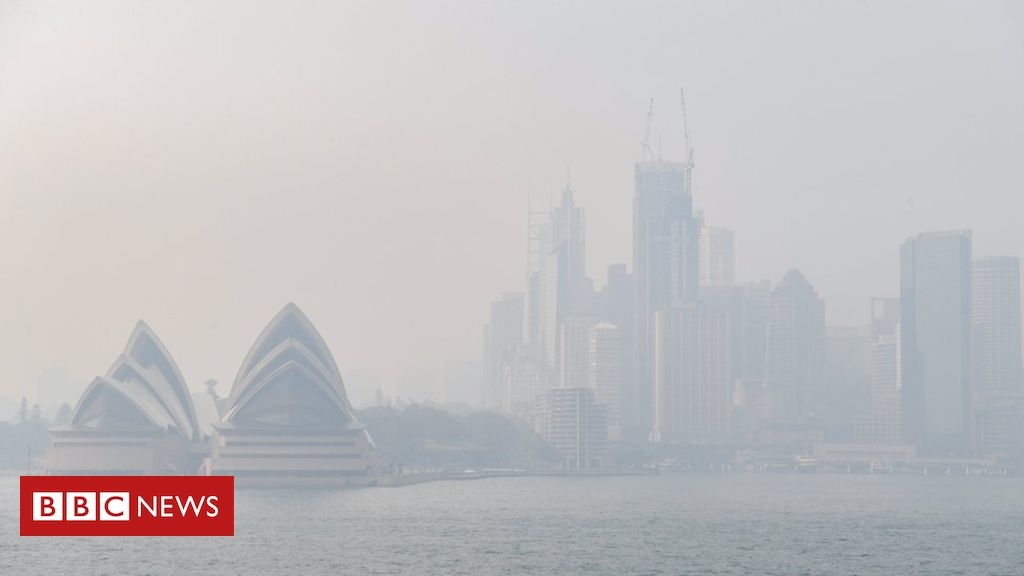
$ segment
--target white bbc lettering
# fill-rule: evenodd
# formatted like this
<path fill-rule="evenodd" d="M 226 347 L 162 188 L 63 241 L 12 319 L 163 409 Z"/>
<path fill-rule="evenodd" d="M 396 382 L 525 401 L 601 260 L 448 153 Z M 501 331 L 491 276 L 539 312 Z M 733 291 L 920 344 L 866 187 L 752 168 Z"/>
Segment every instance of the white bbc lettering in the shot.
<path fill-rule="evenodd" d="M 141 496 L 137 496 L 137 517 L 147 516 L 155 518 L 181 518 L 194 517 L 199 518 L 204 511 L 207 517 L 214 518 L 219 515 L 218 496 L 201 496 L 197 501 L 194 496 L 189 496 L 184 499 L 177 495 L 161 495 L 146 499 Z"/>
<path fill-rule="evenodd" d="M 211 509 L 206 512 L 208 517 L 213 518 L 219 516 L 219 509 L 217 504 L 218 496 L 211 496 L 207 498 L 207 506 Z"/>
<path fill-rule="evenodd" d="M 67 492 L 65 499 L 65 519 L 71 521 L 96 520 L 96 492 Z"/>
<path fill-rule="evenodd" d="M 99 520 L 104 521 L 129 521 L 129 506 L 130 496 L 128 492 L 99 492 Z"/>
<path fill-rule="evenodd" d="M 137 501 L 137 517 L 143 517 L 143 509 L 147 512 L 150 517 L 157 517 L 157 510 L 158 506 L 157 503 L 158 499 L 153 496 L 152 505 L 151 507 L 149 501 L 141 496 L 138 496 Z"/>
<path fill-rule="evenodd" d="M 33 521 L 130 521 L 130 494 L 126 492 L 70 492 L 33 492 Z"/>
<path fill-rule="evenodd" d="M 63 508 L 64 492 L 33 492 L 33 521 L 63 521 Z"/>

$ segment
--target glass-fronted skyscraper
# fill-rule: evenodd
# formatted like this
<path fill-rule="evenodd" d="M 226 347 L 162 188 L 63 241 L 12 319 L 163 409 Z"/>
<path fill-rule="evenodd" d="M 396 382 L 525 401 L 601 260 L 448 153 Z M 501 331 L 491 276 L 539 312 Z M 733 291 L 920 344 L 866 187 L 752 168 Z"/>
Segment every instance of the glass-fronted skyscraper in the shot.
<path fill-rule="evenodd" d="M 966 452 L 972 448 L 972 374 L 970 324 L 972 242 L 970 230 L 922 233 L 905 241 L 901 249 L 901 331 L 902 412 L 905 435 L 923 452 L 941 454 Z"/>
<path fill-rule="evenodd" d="M 634 220 L 634 280 L 636 316 L 634 346 L 633 413 L 628 416 L 627 433 L 635 437 L 645 435 L 651 430 L 654 412 L 653 351 L 653 317 L 657 312 L 679 307 L 696 300 L 699 282 L 698 229 L 693 213 L 693 200 L 691 188 L 691 163 L 652 161 L 637 163 L 635 170 Z"/>

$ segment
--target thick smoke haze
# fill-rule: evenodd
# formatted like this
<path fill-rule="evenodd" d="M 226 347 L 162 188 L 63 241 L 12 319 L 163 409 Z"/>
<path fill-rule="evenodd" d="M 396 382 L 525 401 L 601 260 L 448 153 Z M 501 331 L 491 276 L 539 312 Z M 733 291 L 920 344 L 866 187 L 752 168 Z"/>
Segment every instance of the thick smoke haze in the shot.
<path fill-rule="evenodd" d="M 448 358 L 477 359 L 489 301 L 524 284 L 527 206 L 548 207 L 565 185 L 567 166 L 577 202 L 587 210 L 587 271 L 601 286 L 609 263 L 631 263 L 633 176 L 650 97 L 655 97 L 652 145 L 670 160 L 683 154 L 678 87 L 685 86 L 695 162 L 694 201 L 712 224 L 736 230 L 737 280 L 778 279 L 796 265 L 826 300 L 829 325 L 864 324 L 870 296 L 898 296 L 900 242 L 923 230 L 972 228 L 975 255 L 1024 253 L 1024 171 L 1024 5 L 1009 3 L 570 3 L 424 2 L 408 3 L 66 3 L 0 2 L 0 396 L 33 398 L 40 373 L 62 366 L 78 381 L 103 372 L 140 316 L 160 332 L 194 390 L 213 377 L 226 389 L 259 329 L 288 301 L 296 301 L 316 322 L 345 372 L 373 373 L 388 391 L 421 398 L 440 397 L 439 386 L 405 384 L 409 373 L 436 372 Z"/>

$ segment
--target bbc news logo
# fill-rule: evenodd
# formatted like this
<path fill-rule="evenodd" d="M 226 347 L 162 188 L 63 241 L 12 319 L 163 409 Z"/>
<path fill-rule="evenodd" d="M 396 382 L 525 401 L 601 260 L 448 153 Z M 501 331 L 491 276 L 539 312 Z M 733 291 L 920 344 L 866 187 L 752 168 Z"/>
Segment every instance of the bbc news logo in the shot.
<path fill-rule="evenodd" d="M 225 476 L 22 476 L 20 484 L 20 532 L 22 536 L 234 536 L 234 477 Z"/>
<path fill-rule="evenodd" d="M 129 521 L 131 517 L 129 508 L 132 501 L 130 492 L 33 492 L 33 521 Z M 208 496 L 204 495 L 196 499 L 192 496 L 163 495 L 150 498 L 137 496 L 134 501 L 137 505 L 135 517 L 147 516 L 152 517 L 171 518 L 204 515 L 209 518 L 215 518 L 220 514 L 217 495 Z"/>

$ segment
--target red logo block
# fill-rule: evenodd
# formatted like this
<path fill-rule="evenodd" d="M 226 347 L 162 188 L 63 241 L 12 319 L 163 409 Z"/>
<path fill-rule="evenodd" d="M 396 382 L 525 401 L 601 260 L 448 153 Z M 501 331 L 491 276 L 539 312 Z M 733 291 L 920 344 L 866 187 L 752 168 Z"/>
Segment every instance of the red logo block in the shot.
<path fill-rule="evenodd" d="M 20 481 L 20 535 L 25 536 L 234 536 L 234 476 L 21 476 Z"/>

